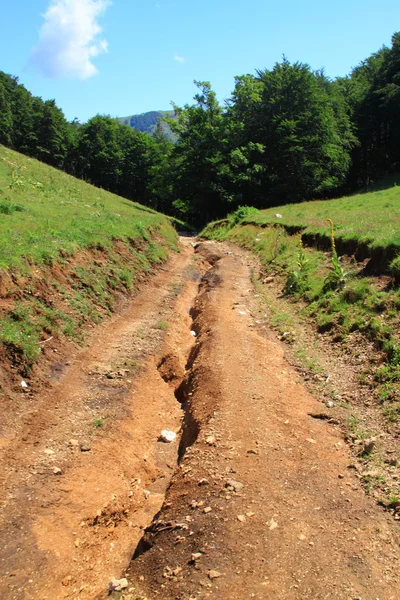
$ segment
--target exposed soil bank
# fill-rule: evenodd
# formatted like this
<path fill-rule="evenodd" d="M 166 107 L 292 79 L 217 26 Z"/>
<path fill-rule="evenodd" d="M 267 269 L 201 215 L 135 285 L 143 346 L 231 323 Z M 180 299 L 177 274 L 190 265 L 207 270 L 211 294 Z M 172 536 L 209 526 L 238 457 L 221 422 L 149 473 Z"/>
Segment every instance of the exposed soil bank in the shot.
<path fill-rule="evenodd" d="M 398 526 L 363 491 L 350 466 L 351 460 L 338 426 L 318 417 L 323 406 L 308 393 L 294 369 L 285 361 L 282 346 L 270 331 L 258 329 L 251 314 L 255 305 L 249 266 L 243 254 L 232 251 L 216 263 L 203 280 L 194 308 L 198 352 L 190 367 L 190 390 L 187 402 L 187 430 L 194 432 L 168 490 L 163 507 L 144 537 L 127 573 L 128 587 L 120 598 L 172 599 L 215 598 L 227 600 L 250 598 L 277 600 L 330 599 L 395 600 L 400 596 Z"/>

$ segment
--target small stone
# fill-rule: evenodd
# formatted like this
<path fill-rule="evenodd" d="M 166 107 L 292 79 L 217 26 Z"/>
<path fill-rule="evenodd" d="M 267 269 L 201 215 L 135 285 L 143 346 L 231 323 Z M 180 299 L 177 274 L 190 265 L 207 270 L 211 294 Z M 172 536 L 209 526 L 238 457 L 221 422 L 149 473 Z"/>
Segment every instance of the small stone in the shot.
<path fill-rule="evenodd" d="M 70 439 L 68 442 L 68 445 L 72 447 L 79 447 L 79 441 L 74 439 Z"/>
<path fill-rule="evenodd" d="M 204 478 L 203 478 L 199 480 L 198 485 L 201 486 L 205 486 L 209 485 L 209 483 L 208 479 Z"/>
<path fill-rule="evenodd" d="M 216 579 L 222 576 L 222 573 L 219 572 L 215 570 L 211 570 L 208 572 L 208 576 L 210 580 Z"/>
<path fill-rule="evenodd" d="M 109 593 L 112 593 L 116 591 L 121 591 L 124 589 L 128 588 L 128 582 L 126 578 L 123 578 L 119 580 L 114 580 L 110 582 L 109 587 Z"/>
<path fill-rule="evenodd" d="M 246 520 L 246 519 L 245 515 L 237 515 L 237 519 L 241 522 L 245 522 Z"/>
<path fill-rule="evenodd" d="M 304 541 L 306 540 L 306 536 L 304 534 L 300 534 L 298 537 L 298 538 L 300 541 Z"/>
<path fill-rule="evenodd" d="M 177 567 L 172 571 L 172 575 L 175 576 L 179 575 L 183 569 L 181 568 L 183 567 Z"/>
<path fill-rule="evenodd" d="M 72 581 L 72 576 L 70 575 L 65 577 L 62 580 L 62 585 L 66 587 L 70 585 Z"/>
<path fill-rule="evenodd" d="M 368 440 L 365 440 L 361 454 L 370 454 L 373 450 L 375 447 L 376 443 L 374 438 L 372 438 Z"/>
<path fill-rule="evenodd" d="M 53 455 L 56 453 L 53 450 L 49 449 L 45 449 L 44 452 L 45 454 L 49 455 Z"/>
<path fill-rule="evenodd" d="M 191 558 L 191 562 L 195 562 L 200 559 L 203 555 L 201 552 L 196 552 L 198 553 L 192 553 Z"/>
<path fill-rule="evenodd" d="M 342 473 L 338 474 L 338 478 L 341 479 L 343 479 L 345 477 L 344 474 L 340 474 Z"/>
<path fill-rule="evenodd" d="M 269 529 L 272 530 L 276 529 L 278 527 L 278 523 L 272 518 L 268 523 Z"/>
<path fill-rule="evenodd" d="M 170 430 L 162 430 L 160 435 L 159 440 L 165 443 L 171 443 L 175 441 L 177 437 L 176 433 Z"/>
<path fill-rule="evenodd" d="M 211 446 L 215 446 L 216 442 L 216 439 L 214 435 L 209 435 L 211 436 L 207 436 L 205 440 L 207 444 Z"/>
<path fill-rule="evenodd" d="M 316 444 L 316 441 L 314 439 L 310 438 L 306 438 L 306 441 L 312 444 Z"/>
<path fill-rule="evenodd" d="M 333 408 L 334 406 L 334 402 L 332 401 L 328 401 L 326 404 L 327 407 L 329 408 Z"/>
<path fill-rule="evenodd" d="M 28 388 L 28 384 L 24 381 L 21 381 L 21 386 L 23 389 L 27 389 Z"/>
<path fill-rule="evenodd" d="M 203 509 L 203 513 L 206 514 L 210 513 L 212 510 L 212 508 L 211 507 L 207 507 Z"/>
<path fill-rule="evenodd" d="M 254 516 L 255 514 L 254 512 L 250 511 L 245 513 L 248 518 L 250 518 Z"/>
<path fill-rule="evenodd" d="M 53 474 L 56 475 L 61 475 L 62 473 L 62 472 L 61 468 L 57 467 L 54 467 L 53 470 Z"/>
<path fill-rule="evenodd" d="M 245 485 L 240 482 L 230 479 L 229 478 L 226 482 L 225 487 L 230 488 L 237 492 L 243 489 L 244 486 Z"/>
<path fill-rule="evenodd" d="M 81 452 L 87 452 L 91 451 L 91 445 L 89 442 L 83 441 L 85 442 L 80 443 L 79 447 Z"/>

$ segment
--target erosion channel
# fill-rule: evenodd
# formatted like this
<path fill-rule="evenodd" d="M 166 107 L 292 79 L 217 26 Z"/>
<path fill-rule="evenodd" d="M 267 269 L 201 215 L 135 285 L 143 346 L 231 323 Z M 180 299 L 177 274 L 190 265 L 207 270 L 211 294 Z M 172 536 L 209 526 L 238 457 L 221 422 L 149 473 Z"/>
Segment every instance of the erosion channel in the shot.
<path fill-rule="evenodd" d="M 400 597 L 398 524 L 364 493 L 350 465 L 350 457 L 340 429 L 329 421 L 310 417 L 321 412 L 321 403 L 309 394 L 297 372 L 285 360 L 283 346 L 270 329 L 254 319 L 259 303 L 253 288 L 248 254 L 223 244 L 207 243 L 182 239 L 182 254 L 175 256 L 121 312 L 95 330 L 87 348 L 71 356 L 60 375 L 53 377 L 47 393 L 35 399 L 13 442 L 2 448 L 4 479 L 2 497 L 3 513 L 0 530 L 3 543 L 0 597 L 7 599 L 55 600 L 65 598 L 134 600 L 216 598 L 223 600 L 265 599 L 276 600 L 331 599 L 396 600 Z M 179 434 L 173 443 L 162 443 L 159 436 L 164 428 Z M 121 590 L 108 587 L 112 580 L 124 581 Z"/>

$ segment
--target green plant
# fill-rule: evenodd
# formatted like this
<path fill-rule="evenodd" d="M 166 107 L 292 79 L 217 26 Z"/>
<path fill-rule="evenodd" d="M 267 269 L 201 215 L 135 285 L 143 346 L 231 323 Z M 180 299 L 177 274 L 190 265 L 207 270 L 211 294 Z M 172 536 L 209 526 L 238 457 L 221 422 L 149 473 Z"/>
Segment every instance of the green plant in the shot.
<path fill-rule="evenodd" d="M 239 206 L 236 211 L 228 215 L 229 223 L 231 228 L 244 220 L 248 218 L 253 217 L 259 213 L 258 209 L 254 207 L 250 206 Z"/>
<path fill-rule="evenodd" d="M 333 221 L 328 218 L 327 220 L 330 226 L 331 257 L 331 264 L 329 268 L 329 272 L 327 276 L 324 281 L 324 285 L 323 290 L 326 291 L 334 289 L 341 289 L 344 287 L 346 280 L 346 274 L 343 269 L 340 263 L 340 260 L 337 254 L 336 248 L 334 228 Z"/>
<path fill-rule="evenodd" d="M 309 268 L 309 261 L 305 253 L 300 233 L 298 240 L 298 248 L 296 253 L 295 266 L 296 268 L 288 273 L 284 289 L 284 294 L 298 294 L 303 295 L 309 288 L 308 276 Z"/>
<path fill-rule="evenodd" d="M 98 418 L 93 419 L 92 423 L 94 427 L 99 428 L 104 426 L 104 419 L 100 417 Z"/>

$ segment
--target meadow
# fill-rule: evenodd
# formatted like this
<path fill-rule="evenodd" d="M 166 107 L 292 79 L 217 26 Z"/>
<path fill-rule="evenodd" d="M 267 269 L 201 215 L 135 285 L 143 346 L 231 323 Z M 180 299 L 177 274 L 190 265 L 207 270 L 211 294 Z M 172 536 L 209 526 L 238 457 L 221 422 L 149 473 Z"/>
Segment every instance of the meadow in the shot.
<path fill-rule="evenodd" d="M 44 339 L 66 337 L 80 343 L 83 339 L 83 324 L 97 322 L 114 310 L 117 296 L 134 292 L 138 278 L 155 264 L 165 261 L 171 250 L 177 250 L 177 234 L 168 218 L 150 209 L 102 190 L 37 161 L 0 146 L 0 299 L 0 349 L 18 370 L 26 375 L 42 353 L 42 344 Z"/>

